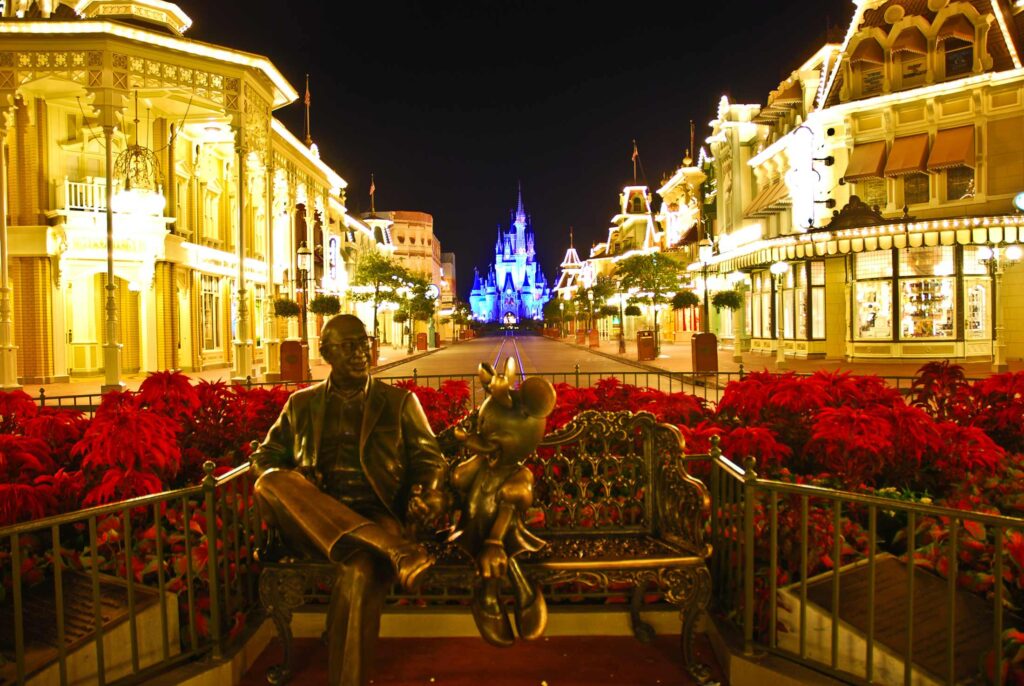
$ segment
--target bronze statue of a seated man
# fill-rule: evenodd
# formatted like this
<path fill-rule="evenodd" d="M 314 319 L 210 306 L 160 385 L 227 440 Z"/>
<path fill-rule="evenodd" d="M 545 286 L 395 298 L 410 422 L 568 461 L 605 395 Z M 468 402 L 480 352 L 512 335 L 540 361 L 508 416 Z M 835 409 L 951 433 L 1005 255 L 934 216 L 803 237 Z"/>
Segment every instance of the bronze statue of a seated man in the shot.
<path fill-rule="evenodd" d="M 367 681 L 386 593 L 394 580 L 411 590 L 434 561 L 424 547 L 411 541 L 411 528 L 438 518 L 444 506 L 445 461 L 419 401 L 409 392 L 370 378 L 370 343 L 363 323 L 352 315 L 339 315 L 329 320 L 321 330 L 320 353 L 332 368 L 328 380 L 293 393 L 252 459 L 258 476 L 255 489 L 262 515 L 291 548 L 307 555 L 322 556 L 338 564 L 327 619 L 330 685 L 360 686 Z"/>

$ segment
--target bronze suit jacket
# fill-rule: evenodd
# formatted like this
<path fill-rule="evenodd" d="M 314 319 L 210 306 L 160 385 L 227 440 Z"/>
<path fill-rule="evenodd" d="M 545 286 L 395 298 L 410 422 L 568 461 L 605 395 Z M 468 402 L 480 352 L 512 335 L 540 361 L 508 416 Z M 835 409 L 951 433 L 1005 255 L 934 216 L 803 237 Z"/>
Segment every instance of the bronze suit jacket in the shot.
<path fill-rule="evenodd" d="M 440 488 L 444 480 L 446 463 L 420 403 L 412 393 L 372 378 L 369 384 L 359 440 L 359 458 L 367 479 L 381 501 L 397 519 L 404 522 L 409 492 L 413 485 L 421 485 L 426 489 Z M 290 396 L 277 420 L 253 456 L 254 471 L 259 474 L 273 468 L 297 469 L 317 484 L 317 462 L 326 406 L 327 380 L 297 391 Z"/>

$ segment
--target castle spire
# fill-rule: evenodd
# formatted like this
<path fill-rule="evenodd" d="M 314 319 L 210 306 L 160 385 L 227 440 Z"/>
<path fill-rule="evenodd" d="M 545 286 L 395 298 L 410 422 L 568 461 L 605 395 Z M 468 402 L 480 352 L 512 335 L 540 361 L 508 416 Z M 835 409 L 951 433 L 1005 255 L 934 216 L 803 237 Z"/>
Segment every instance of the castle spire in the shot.
<path fill-rule="evenodd" d="M 518 190 L 517 193 L 517 201 L 516 218 L 517 222 L 521 222 L 525 223 L 525 217 L 526 215 L 522 198 L 522 194 L 521 179 L 517 183 Z"/>

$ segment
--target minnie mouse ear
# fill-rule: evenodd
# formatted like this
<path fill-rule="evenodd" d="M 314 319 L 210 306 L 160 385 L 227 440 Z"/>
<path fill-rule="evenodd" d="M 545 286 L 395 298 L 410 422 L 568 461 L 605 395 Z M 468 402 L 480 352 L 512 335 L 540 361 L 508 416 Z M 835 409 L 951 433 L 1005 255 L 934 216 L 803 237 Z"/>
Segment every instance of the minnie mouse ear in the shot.
<path fill-rule="evenodd" d="M 481 362 L 478 367 L 478 374 L 481 384 L 485 391 L 488 391 L 491 382 L 495 375 L 495 371 L 488 362 Z"/>
<path fill-rule="evenodd" d="M 538 418 L 547 417 L 552 411 L 556 402 L 556 393 L 551 383 L 540 377 L 529 377 L 520 384 L 518 391 L 523 408 L 530 416 Z"/>

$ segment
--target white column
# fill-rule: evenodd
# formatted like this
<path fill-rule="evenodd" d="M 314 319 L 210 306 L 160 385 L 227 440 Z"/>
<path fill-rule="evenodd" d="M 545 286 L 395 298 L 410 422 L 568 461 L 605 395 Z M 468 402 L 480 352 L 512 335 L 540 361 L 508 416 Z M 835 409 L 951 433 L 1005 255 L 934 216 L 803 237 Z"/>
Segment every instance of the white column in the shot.
<path fill-rule="evenodd" d="M 266 222 L 266 251 L 265 258 L 267 266 L 267 272 L 266 295 L 271 301 L 264 303 L 264 322 L 256 324 L 264 326 L 264 350 L 266 379 L 271 382 L 280 379 L 280 342 L 277 338 L 277 331 L 276 322 L 271 309 L 274 296 L 274 272 L 275 268 L 274 235 L 275 220 L 274 207 L 274 196 L 275 172 L 271 155 L 271 162 L 267 165 L 266 174 L 266 208 L 265 212 Z"/>
<path fill-rule="evenodd" d="M 1002 290 L 1002 279 L 1004 271 L 1002 256 L 995 256 L 992 282 L 994 290 L 995 318 L 994 327 L 995 339 L 993 347 L 993 360 L 991 368 L 992 373 L 1001 373 L 1010 370 L 1006 361 L 1006 350 L 1004 306 L 1004 300 Z"/>
<path fill-rule="evenodd" d="M 159 369 L 157 343 L 157 301 L 155 283 L 155 277 L 151 277 L 148 283 L 140 279 L 141 288 L 139 294 L 139 311 L 141 370 L 146 373 L 165 370 Z M 172 297 L 177 297 L 173 295 L 176 290 L 172 290 Z"/>
<path fill-rule="evenodd" d="M 8 269 L 9 253 L 7 217 L 8 212 L 7 199 L 7 165 L 5 152 L 6 136 L 6 127 L 0 121 L 0 390 L 11 390 L 20 388 L 17 377 L 17 349 L 13 340 L 12 300 Z"/>
<path fill-rule="evenodd" d="M 252 347 L 245 277 L 245 196 L 247 188 L 246 179 L 246 157 L 244 149 L 240 147 L 238 153 L 238 255 L 239 266 L 237 299 L 238 297 L 238 311 L 237 336 L 234 342 L 235 354 L 235 367 L 232 380 L 238 383 L 246 381 L 247 377 L 253 377 Z M 243 133 L 239 131 L 240 138 Z"/>
<path fill-rule="evenodd" d="M 121 358 L 122 346 L 118 341 L 118 320 L 117 303 L 115 295 L 113 250 L 114 246 L 112 201 L 113 195 L 113 154 L 112 145 L 114 125 L 103 125 L 106 161 L 105 169 L 107 269 L 105 320 L 106 339 L 103 347 L 104 369 L 104 383 L 101 391 L 123 390 L 125 385 L 121 378 Z"/>

